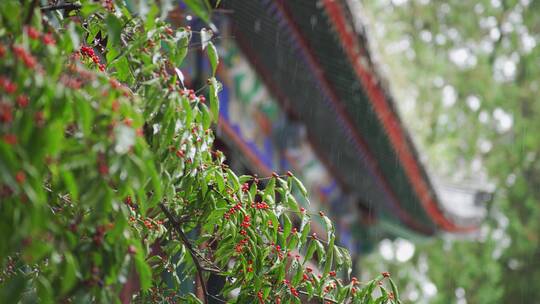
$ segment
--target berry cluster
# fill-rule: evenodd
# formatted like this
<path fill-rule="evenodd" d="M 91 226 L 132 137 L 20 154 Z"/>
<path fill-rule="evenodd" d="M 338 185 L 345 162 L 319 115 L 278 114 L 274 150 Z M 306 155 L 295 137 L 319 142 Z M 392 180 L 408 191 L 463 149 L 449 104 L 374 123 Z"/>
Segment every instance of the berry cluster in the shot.
<path fill-rule="evenodd" d="M 186 96 L 187 96 L 190 101 L 193 102 L 197 100 L 198 98 L 199 102 L 203 103 L 207 100 L 206 99 L 204 95 L 196 95 L 194 90 L 192 89 L 180 89 L 179 92 L 181 95 Z"/>
<path fill-rule="evenodd" d="M 231 216 L 239 210 L 241 209 L 241 203 L 239 202 L 233 206 L 225 213 L 224 218 L 226 219 L 230 219 Z"/>
<path fill-rule="evenodd" d="M 293 296 L 298 297 L 299 297 L 299 293 L 295 287 L 291 285 L 290 281 L 289 281 L 285 279 L 284 281 L 283 279 L 283 283 L 288 286 L 290 292 Z"/>
<path fill-rule="evenodd" d="M 34 69 L 36 67 L 37 63 L 37 59 L 23 48 L 24 47 L 18 46 L 13 46 L 13 51 L 16 57 L 23 62 L 26 67 L 30 69 Z"/>
<path fill-rule="evenodd" d="M 242 221 L 241 226 L 243 228 L 240 232 L 240 234 L 245 236 L 247 235 L 247 231 L 245 229 L 249 228 L 251 226 L 249 214 L 244 217 L 243 223 Z"/>
<path fill-rule="evenodd" d="M 95 53 L 93 48 L 88 46 L 82 46 L 80 50 L 81 55 L 84 56 L 89 57 L 98 67 L 100 71 L 104 71 L 105 69 L 105 65 L 101 63 L 99 58 Z"/>
<path fill-rule="evenodd" d="M 38 30 L 31 26 L 28 26 L 24 28 L 29 38 L 33 40 L 38 40 L 42 36 L 42 40 L 45 45 L 55 45 L 56 41 L 51 33 L 46 33 L 42 35 Z"/>
<path fill-rule="evenodd" d="M 271 243 L 271 246 L 273 246 L 272 251 L 272 253 L 275 253 L 278 257 L 279 259 L 283 259 L 283 253 L 280 245 L 276 245 L 273 243 Z"/>
<path fill-rule="evenodd" d="M 250 205 L 254 208 L 258 209 L 259 210 L 265 210 L 269 209 L 269 205 L 266 202 L 262 201 L 264 202 L 256 203 L 255 202 Z"/>
<path fill-rule="evenodd" d="M 236 254 L 237 253 L 242 253 L 245 246 L 248 243 L 249 239 L 247 238 L 243 238 L 245 239 L 240 240 L 238 244 L 235 247 Z"/>

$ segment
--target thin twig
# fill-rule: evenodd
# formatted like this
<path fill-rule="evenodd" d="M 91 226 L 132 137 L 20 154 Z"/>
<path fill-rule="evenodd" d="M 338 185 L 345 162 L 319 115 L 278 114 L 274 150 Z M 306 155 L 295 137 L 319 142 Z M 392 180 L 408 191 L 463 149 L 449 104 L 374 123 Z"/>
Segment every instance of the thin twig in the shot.
<path fill-rule="evenodd" d="M 323 296 L 315 295 L 315 294 L 311 296 L 313 296 L 318 298 L 327 302 L 334 303 L 340 303 L 332 299 Z M 298 293 L 308 296 L 310 296 L 309 293 L 308 293 L 304 291 L 298 290 Z"/>
<path fill-rule="evenodd" d="M 32 2 L 30 6 L 28 14 L 24 22 L 25 25 L 30 24 L 31 21 L 34 13 L 34 10 L 37 5 L 38 0 L 32 0 Z"/>
<path fill-rule="evenodd" d="M 197 273 L 204 295 L 204 303 L 207 304 L 208 300 L 209 293 L 208 293 L 206 285 L 204 281 L 203 272 L 205 270 L 200 263 L 197 255 L 191 243 L 187 237 L 184 233 L 179 224 L 174 216 L 167 208 L 163 203 L 159 203 L 160 208 L 164 213 L 168 219 L 168 220 L 172 222 L 174 228 L 180 237 L 182 242 L 186 247 L 190 253 L 194 262 L 195 266 L 197 269 Z"/>
<path fill-rule="evenodd" d="M 63 3 L 65 4 L 51 5 L 41 7 L 41 11 L 45 12 L 49 11 L 60 10 L 76 10 L 81 8 L 82 7 L 81 4 L 77 3 Z"/>

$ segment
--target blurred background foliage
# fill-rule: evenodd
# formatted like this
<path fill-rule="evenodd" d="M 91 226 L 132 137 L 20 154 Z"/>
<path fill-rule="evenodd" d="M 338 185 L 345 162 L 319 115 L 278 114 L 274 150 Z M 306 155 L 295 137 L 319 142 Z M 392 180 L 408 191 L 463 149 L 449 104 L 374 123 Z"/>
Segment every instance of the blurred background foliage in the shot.
<path fill-rule="evenodd" d="M 540 303 L 540 250 L 539 243 L 540 221 L 540 165 L 538 161 L 540 121 L 538 117 L 540 106 L 538 100 L 540 62 L 538 42 L 540 30 L 540 1 L 520 0 L 447 1 L 413 0 L 354 0 L 367 24 L 371 47 L 381 70 L 388 79 L 399 108 L 429 168 L 455 182 L 481 183 L 493 188 L 494 196 L 488 208 L 490 213 L 482 228 L 475 235 L 459 236 L 447 236 L 417 244 L 414 256 L 406 262 L 400 262 L 390 254 L 380 260 L 388 244 L 381 243 L 378 252 L 366 259 L 365 269 L 380 269 L 381 263 L 399 276 L 405 299 L 419 303 Z"/>

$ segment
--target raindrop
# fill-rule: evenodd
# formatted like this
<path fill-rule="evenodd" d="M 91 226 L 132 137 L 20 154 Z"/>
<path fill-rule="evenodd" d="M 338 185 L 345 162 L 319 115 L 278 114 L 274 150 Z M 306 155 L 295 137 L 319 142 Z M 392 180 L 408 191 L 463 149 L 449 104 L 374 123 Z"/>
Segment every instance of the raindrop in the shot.
<path fill-rule="evenodd" d="M 455 104 L 455 103 L 457 99 L 457 95 L 456 91 L 453 86 L 449 85 L 445 85 L 443 88 L 442 93 L 442 102 L 445 107 L 450 107 Z"/>
<path fill-rule="evenodd" d="M 437 293 L 437 289 L 435 285 L 431 282 L 426 282 L 422 287 L 424 293 L 427 297 L 431 297 L 435 295 Z"/>
<path fill-rule="evenodd" d="M 386 260 L 393 260 L 394 258 L 394 252 L 392 243 L 393 242 L 388 239 L 384 239 L 384 240 L 380 242 L 379 249 L 381 256 Z"/>
<path fill-rule="evenodd" d="M 476 111 L 480 108 L 480 100 L 477 96 L 471 95 L 466 98 L 466 102 L 468 106 L 471 110 Z"/>
<path fill-rule="evenodd" d="M 404 239 L 399 238 L 395 241 L 396 249 L 396 259 L 400 262 L 405 262 L 412 258 L 414 254 L 415 250 L 415 246 L 410 242 Z"/>
<path fill-rule="evenodd" d="M 462 287 L 458 287 L 457 289 L 456 287 L 455 294 L 457 298 L 463 298 L 465 295 L 465 291 Z"/>

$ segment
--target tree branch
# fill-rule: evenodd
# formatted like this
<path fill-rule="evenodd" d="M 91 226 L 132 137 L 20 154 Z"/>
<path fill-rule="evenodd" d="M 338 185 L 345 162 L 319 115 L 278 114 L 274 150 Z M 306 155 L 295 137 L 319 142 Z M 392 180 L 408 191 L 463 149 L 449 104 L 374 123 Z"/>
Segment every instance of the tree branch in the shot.
<path fill-rule="evenodd" d="M 68 11 L 80 9 L 82 7 L 81 4 L 77 3 L 63 3 L 65 4 L 54 5 L 50 5 L 41 7 L 41 11 L 44 12 L 52 11 L 57 10 L 70 10 Z"/>
<path fill-rule="evenodd" d="M 197 270 L 197 274 L 204 294 L 204 303 L 207 304 L 208 302 L 208 297 L 210 294 L 208 293 L 206 285 L 204 281 L 203 272 L 204 271 L 219 273 L 222 273 L 217 270 L 203 267 L 200 263 L 198 254 L 194 249 L 191 243 L 181 228 L 179 223 L 174 216 L 167 208 L 163 203 L 159 203 L 159 206 L 164 213 L 168 219 L 173 225 L 173 227 L 180 237 L 181 240 L 185 247 L 187 248 L 191 255 Z"/>
<path fill-rule="evenodd" d="M 321 296 L 314 294 L 313 297 L 315 297 L 330 303 L 333 303 L 338 304 L 338 302 L 332 299 Z M 305 295 L 309 297 L 309 293 L 305 292 L 306 291 L 297 290 L 299 294 Z"/>
<path fill-rule="evenodd" d="M 30 24 L 31 21 L 34 13 L 34 10 L 37 5 L 37 0 L 32 0 L 31 4 L 30 5 L 28 14 L 25 20 L 24 24 Z"/>

